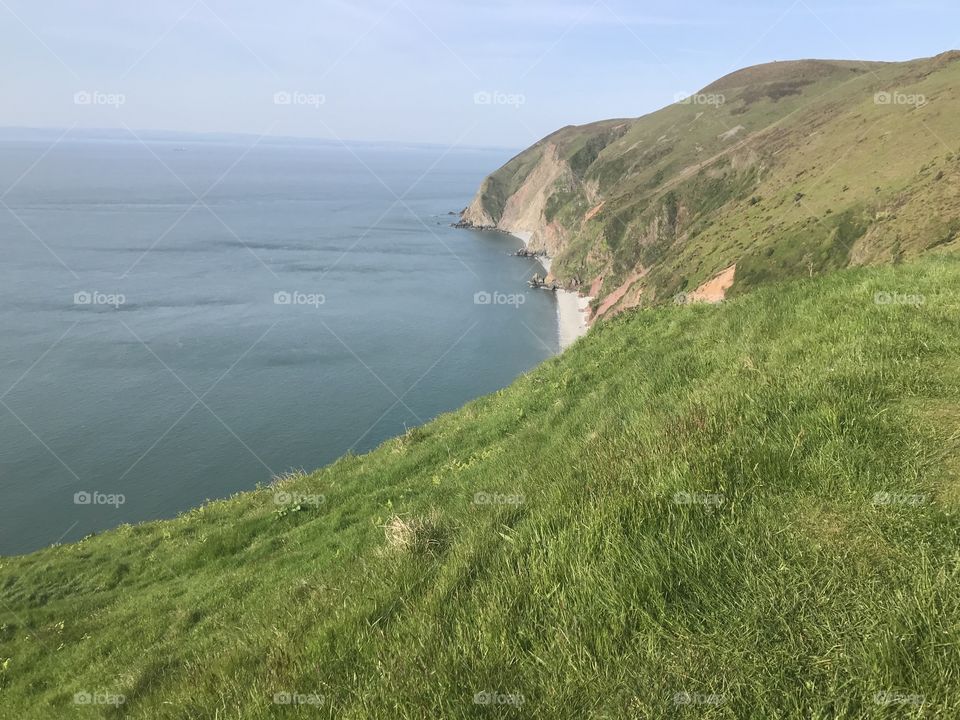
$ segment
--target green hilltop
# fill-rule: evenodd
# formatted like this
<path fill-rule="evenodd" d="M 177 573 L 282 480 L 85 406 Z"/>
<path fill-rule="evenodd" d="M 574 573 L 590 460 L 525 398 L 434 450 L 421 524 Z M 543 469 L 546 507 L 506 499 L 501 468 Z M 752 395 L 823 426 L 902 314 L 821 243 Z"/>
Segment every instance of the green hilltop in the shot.
<path fill-rule="evenodd" d="M 513 159 L 487 179 L 463 216 L 464 224 L 532 233 L 531 246 L 557 256 L 552 270 L 563 284 L 597 296 L 596 307 L 604 313 L 661 302 L 696 289 L 722 271 L 737 266 L 731 292 L 736 293 L 767 282 L 815 274 L 844 267 L 900 261 L 941 246 L 956 247 L 960 225 L 960 142 L 955 135 L 960 108 L 960 51 L 901 64 L 811 60 L 773 63 L 734 72 L 682 101 L 641 118 L 613 120 L 559 130 Z"/>
<path fill-rule="evenodd" d="M 950 55 L 909 64 L 783 63 L 738 72 L 704 89 L 699 102 L 723 94 L 722 105 L 677 104 L 649 117 L 560 130 L 495 173 L 471 207 L 476 224 L 537 221 L 541 210 L 559 227 L 534 238 L 557 256 L 558 274 L 584 286 L 600 277 L 609 315 L 573 346 L 503 389 L 385 443 L 374 451 L 193 509 L 174 519 L 131 525 L 21 557 L 0 557 L 0 718 L 207 719 L 301 717 L 348 718 L 935 718 L 960 718 L 960 295 L 960 258 L 953 252 L 960 162 L 948 148 L 957 125 L 954 103 L 960 64 Z M 656 302 L 693 288 L 735 262 L 736 278 L 725 302 L 713 305 Z M 875 104 L 882 89 L 926 95 L 925 105 Z M 612 293 L 635 274 L 638 287 Z"/>

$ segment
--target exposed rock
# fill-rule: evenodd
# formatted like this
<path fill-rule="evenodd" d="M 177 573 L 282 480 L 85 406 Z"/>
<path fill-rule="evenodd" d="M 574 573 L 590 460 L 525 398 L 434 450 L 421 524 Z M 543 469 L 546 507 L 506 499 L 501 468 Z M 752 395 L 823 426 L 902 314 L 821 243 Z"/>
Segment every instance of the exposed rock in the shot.
<path fill-rule="evenodd" d="M 621 286 L 605 297 L 597 309 L 595 317 L 602 317 L 608 314 L 613 314 L 626 308 L 616 308 L 616 307 L 635 283 L 646 275 L 646 269 L 632 274 Z"/>
<path fill-rule="evenodd" d="M 603 207 L 606 201 L 601 201 L 600 203 L 591 208 L 588 212 L 584 217 L 584 222 L 589 221 L 598 214 Z"/>
<path fill-rule="evenodd" d="M 544 258 L 548 256 L 545 250 L 540 250 L 532 251 L 526 248 L 522 248 L 511 254 L 516 257 L 535 258 Z"/>
<path fill-rule="evenodd" d="M 719 140 L 728 140 L 732 139 L 742 131 L 746 129 L 743 125 L 739 125 L 735 127 L 717 136 Z"/>
<path fill-rule="evenodd" d="M 720 302 L 725 299 L 726 292 L 733 285 L 736 269 L 736 263 L 716 275 L 687 296 L 689 302 L 700 302 L 715 303 Z"/>

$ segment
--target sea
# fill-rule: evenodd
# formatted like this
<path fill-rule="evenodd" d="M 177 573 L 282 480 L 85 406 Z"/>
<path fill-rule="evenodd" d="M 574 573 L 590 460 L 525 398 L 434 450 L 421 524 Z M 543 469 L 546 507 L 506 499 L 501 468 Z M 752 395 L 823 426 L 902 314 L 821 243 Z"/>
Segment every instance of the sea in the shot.
<path fill-rule="evenodd" d="M 527 288 L 526 280 L 541 269 L 536 260 L 510 256 L 522 243 L 510 235 L 450 227 L 485 176 L 512 156 L 511 150 L 222 136 L 49 132 L 0 135 L 0 555 L 20 554 L 126 524 L 171 517 L 206 501 L 250 489 L 292 470 L 320 468 L 348 452 L 362 453 L 471 399 L 500 389 L 559 350 L 556 301 L 552 294 Z"/>

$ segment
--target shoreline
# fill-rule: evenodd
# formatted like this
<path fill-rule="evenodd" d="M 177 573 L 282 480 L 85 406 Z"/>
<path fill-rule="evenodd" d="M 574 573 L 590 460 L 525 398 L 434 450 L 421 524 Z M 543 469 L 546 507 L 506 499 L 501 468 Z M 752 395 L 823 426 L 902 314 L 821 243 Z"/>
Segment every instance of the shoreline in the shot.
<path fill-rule="evenodd" d="M 557 301 L 557 319 L 559 334 L 559 344 L 561 353 L 577 340 L 588 332 L 589 328 L 586 311 L 592 298 L 581 296 L 579 292 L 562 289 L 554 291 Z M 509 233 L 523 242 L 525 247 L 529 246 L 532 233 L 516 231 Z M 552 259 L 541 255 L 538 259 L 548 275 L 551 271 Z"/>

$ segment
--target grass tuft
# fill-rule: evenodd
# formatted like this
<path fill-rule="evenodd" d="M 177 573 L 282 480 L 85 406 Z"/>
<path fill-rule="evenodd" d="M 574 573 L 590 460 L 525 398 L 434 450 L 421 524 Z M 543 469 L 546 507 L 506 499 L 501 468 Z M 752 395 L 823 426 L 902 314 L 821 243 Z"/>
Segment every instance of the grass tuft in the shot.
<path fill-rule="evenodd" d="M 438 511 L 433 511 L 425 516 L 419 517 L 403 517 L 397 514 L 390 518 L 384 526 L 387 548 L 392 551 L 403 553 L 437 555 L 443 552 L 449 545 L 449 530 L 446 526 L 441 515 Z"/>

